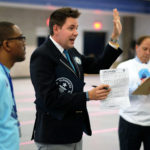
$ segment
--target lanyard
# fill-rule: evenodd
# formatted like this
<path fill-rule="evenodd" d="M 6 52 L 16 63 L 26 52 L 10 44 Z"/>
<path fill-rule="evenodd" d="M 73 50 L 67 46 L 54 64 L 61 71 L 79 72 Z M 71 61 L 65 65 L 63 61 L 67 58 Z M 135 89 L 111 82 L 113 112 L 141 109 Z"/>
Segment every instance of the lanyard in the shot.
<path fill-rule="evenodd" d="M 10 75 L 6 70 L 3 64 L 0 63 L 0 64 L 2 67 L 9 82 L 10 87 L 13 101 L 14 103 L 13 110 L 14 108 L 15 116 L 13 116 L 17 119 L 18 118 L 17 114 L 17 110 L 16 105 L 14 94 L 12 81 Z"/>

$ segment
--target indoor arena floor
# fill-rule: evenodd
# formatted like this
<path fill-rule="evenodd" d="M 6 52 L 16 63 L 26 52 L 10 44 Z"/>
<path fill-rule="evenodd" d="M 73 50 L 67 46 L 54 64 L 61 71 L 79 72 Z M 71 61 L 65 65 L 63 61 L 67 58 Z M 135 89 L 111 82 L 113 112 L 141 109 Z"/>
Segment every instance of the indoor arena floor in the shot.
<path fill-rule="evenodd" d="M 87 104 L 88 109 L 91 123 L 93 135 L 91 136 L 83 135 L 83 150 L 119 150 L 118 136 L 117 132 L 118 124 L 118 110 L 116 110 L 102 109 L 100 106 L 100 102 L 92 101 Z M 36 147 L 33 141 L 30 140 L 31 138 L 35 117 L 35 107 L 34 103 L 35 97 L 34 90 L 30 80 L 29 78 L 27 79 L 13 79 L 14 89 L 16 100 L 17 105 L 18 109 L 18 113 L 21 124 L 22 135 L 20 143 L 20 150 L 36 150 Z M 85 82 L 87 83 L 85 87 L 85 91 L 91 88 L 91 85 L 98 85 L 99 81 L 99 76 L 97 75 L 88 75 L 90 76 L 85 76 Z"/>

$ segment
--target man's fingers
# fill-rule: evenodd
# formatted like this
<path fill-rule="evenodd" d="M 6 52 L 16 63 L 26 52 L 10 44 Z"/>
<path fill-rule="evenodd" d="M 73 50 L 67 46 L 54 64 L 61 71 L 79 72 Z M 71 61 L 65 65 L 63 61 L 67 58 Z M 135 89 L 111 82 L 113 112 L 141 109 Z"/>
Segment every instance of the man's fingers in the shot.
<path fill-rule="evenodd" d="M 108 84 L 103 84 L 101 85 L 96 87 L 97 89 L 98 90 L 105 89 L 105 90 L 110 88 Z"/>
<path fill-rule="evenodd" d="M 113 9 L 113 15 L 114 19 L 115 19 L 119 17 L 119 13 L 117 9 L 115 9 L 117 8 Z"/>
<path fill-rule="evenodd" d="M 103 100 L 101 99 L 106 99 L 108 95 L 110 92 L 110 87 L 109 89 L 105 89 L 97 90 L 96 93 L 96 99 Z"/>
<path fill-rule="evenodd" d="M 106 94 L 110 92 L 110 89 L 103 89 L 102 90 L 98 90 L 97 89 L 96 94 Z"/>

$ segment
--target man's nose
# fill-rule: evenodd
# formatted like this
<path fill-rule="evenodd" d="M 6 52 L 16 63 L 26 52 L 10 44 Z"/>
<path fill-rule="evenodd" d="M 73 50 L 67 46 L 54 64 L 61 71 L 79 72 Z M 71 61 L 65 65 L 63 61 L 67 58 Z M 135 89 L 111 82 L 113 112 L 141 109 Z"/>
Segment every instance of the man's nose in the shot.
<path fill-rule="evenodd" d="M 148 49 L 146 53 L 148 55 L 150 55 L 150 49 Z"/>
<path fill-rule="evenodd" d="M 78 31 L 76 29 L 74 32 L 74 35 L 78 36 L 76 35 L 78 35 Z"/>

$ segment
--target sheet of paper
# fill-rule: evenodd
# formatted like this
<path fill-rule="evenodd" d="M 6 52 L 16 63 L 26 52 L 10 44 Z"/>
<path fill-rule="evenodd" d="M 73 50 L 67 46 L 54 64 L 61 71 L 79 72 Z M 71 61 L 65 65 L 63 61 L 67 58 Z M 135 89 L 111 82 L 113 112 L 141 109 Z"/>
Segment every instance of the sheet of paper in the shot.
<path fill-rule="evenodd" d="M 108 84 L 110 86 L 111 90 L 108 96 L 105 100 L 99 101 L 101 102 L 101 106 L 105 108 L 114 108 L 114 109 L 127 107 L 130 106 L 129 97 L 129 79 L 128 70 L 126 69 L 118 68 L 116 69 L 112 69 L 100 70 L 100 83 L 103 84 Z"/>

